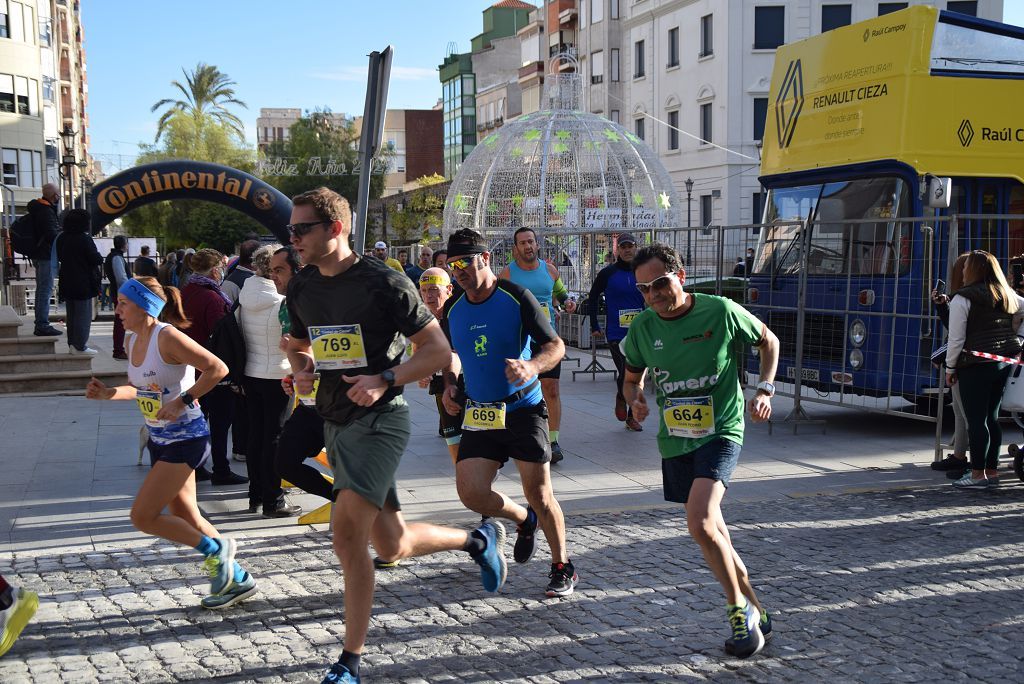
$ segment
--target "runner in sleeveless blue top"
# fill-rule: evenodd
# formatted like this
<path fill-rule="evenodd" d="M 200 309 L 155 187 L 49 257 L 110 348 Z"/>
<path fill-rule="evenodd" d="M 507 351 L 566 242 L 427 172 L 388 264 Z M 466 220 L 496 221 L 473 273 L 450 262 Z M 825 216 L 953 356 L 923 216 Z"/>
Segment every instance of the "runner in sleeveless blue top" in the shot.
<path fill-rule="evenodd" d="M 627 430 L 642 432 L 642 426 L 634 417 L 623 396 L 623 382 L 625 371 L 625 362 L 620 343 L 625 337 L 633 319 L 645 308 L 643 297 L 637 289 L 632 264 L 636 248 L 636 239 L 630 233 L 620 233 L 616 240 L 618 256 L 617 260 L 600 271 L 594 281 L 588 297 L 588 312 L 590 317 L 592 334 L 596 340 L 605 336 L 615 365 L 617 389 L 614 411 L 617 419 L 625 422 Z M 598 320 L 599 304 L 603 295 L 606 305 L 606 330 L 602 331 Z"/>
<path fill-rule="evenodd" d="M 148 448 L 153 466 L 140 488 L 131 510 L 131 522 L 142 532 L 195 548 L 205 557 L 204 566 L 211 578 L 210 595 L 200 601 L 205 609 L 224 609 L 256 593 L 256 581 L 235 562 L 236 542 L 222 536 L 202 515 L 197 505 L 195 470 L 210 459 L 209 427 L 196 400 L 210 391 L 228 374 L 223 362 L 178 330 L 190 324 L 183 311 L 178 288 L 161 286 L 154 277 L 129 278 L 118 291 L 116 312 L 130 335 L 127 348 L 129 385 L 110 387 L 93 377 L 86 387 L 86 398 L 100 400 L 136 400 L 150 433 Z M 202 372 L 198 382 L 195 378 L 196 369 Z"/>
<path fill-rule="evenodd" d="M 546 593 L 548 597 L 569 596 L 579 580 L 566 549 L 564 516 L 552 490 L 549 463 L 551 459 L 547 430 L 547 410 L 538 381 L 538 374 L 555 366 L 564 354 L 564 347 L 534 296 L 524 288 L 494 275 L 483 236 L 465 228 L 449 238 L 447 262 L 464 292 L 447 301 L 442 324 L 463 369 L 466 396 L 461 398 L 452 366 L 446 370 L 443 403 L 452 416 L 464 409 L 463 433 L 456 468 L 457 489 L 464 505 L 480 514 L 512 520 L 519 526 L 513 555 L 517 563 L 526 563 L 534 555 L 537 526 L 543 530 L 553 556 Z M 510 458 L 515 460 L 529 506 L 524 508 L 491 488 L 497 471 Z M 531 340 L 538 352 L 530 354 Z"/>
<path fill-rule="evenodd" d="M 576 302 L 570 298 L 556 267 L 552 264 L 540 258 L 540 249 L 535 231 L 530 228 L 520 228 L 513 234 L 513 249 L 514 261 L 504 268 L 499 277 L 517 284 L 531 292 L 546 312 L 552 327 L 555 327 L 555 302 L 564 307 L 566 313 L 573 314 L 576 309 Z M 549 409 L 548 423 L 553 465 L 561 461 L 564 457 L 559 441 L 561 414 L 560 386 L 560 362 L 539 376 L 544 399 Z M 531 350 L 535 355 L 538 350 L 535 342 Z"/>

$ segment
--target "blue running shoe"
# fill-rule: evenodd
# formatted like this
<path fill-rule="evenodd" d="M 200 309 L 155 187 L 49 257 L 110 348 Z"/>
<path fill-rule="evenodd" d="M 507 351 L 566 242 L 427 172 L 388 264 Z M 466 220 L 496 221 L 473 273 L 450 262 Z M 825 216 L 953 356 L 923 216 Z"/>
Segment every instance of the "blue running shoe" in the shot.
<path fill-rule="evenodd" d="M 258 590 L 256 583 L 252 576 L 247 572 L 241 582 L 235 582 L 228 590 L 221 594 L 208 596 L 202 599 L 201 603 L 202 607 L 212 610 L 218 610 L 227 608 L 254 595 Z"/>
<path fill-rule="evenodd" d="M 211 579 L 210 594 L 215 595 L 220 595 L 226 592 L 234 583 L 233 570 L 236 548 L 236 543 L 231 538 L 222 538 L 218 540 L 220 547 L 218 552 L 205 556 L 204 567 Z"/>
<path fill-rule="evenodd" d="M 506 533 L 504 526 L 499 522 L 489 519 L 471 533 L 484 539 L 486 546 L 484 550 L 472 558 L 481 568 L 481 577 L 483 588 L 489 592 L 496 592 L 505 583 L 507 575 L 507 565 L 504 555 L 504 548 Z"/>
<path fill-rule="evenodd" d="M 771 615 L 766 610 L 761 613 L 759 621 L 759 627 L 766 644 L 770 641 L 773 633 L 773 623 Z M 734 637 L 729 637 L 725 643 L 725 652 L 729 655 L 735 655 Z"/>
<path fill-rule="evenodd" d="M 732 640 L 732 655 L 741 658 L 747 658 L 757 653 L 763 648 L 765 641 L 759 626 L 760 616 L 757 610 L 748 602 L 746 606 L 741 607 L 733 605 L 727 607 L 728 618 L 733 631 Z"/>
<path fill-rule="evenodd" d="M 349 669 L 339 661 L 333 664 L 320 684 L 359 684 L 360 680 L 360 676 L 353 675 Z"/>

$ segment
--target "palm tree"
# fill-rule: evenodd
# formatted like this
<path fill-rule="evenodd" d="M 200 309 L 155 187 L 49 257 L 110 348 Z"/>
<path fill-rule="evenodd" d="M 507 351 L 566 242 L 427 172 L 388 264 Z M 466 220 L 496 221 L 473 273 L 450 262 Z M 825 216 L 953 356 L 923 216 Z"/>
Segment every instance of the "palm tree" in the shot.
<path fill-rule="evenodd" d="M 185 99 L 164 98 L 151 106 L 151 113 L 169 105 L 159 119 L 154 143 L 163 135 L 169 123 L 178 116 L 191 117 L 194 121 L 198 130 L 202 130 L 204 121 L 210 119 L 224 126 L 236 134 L 240 140 L 244 140 L 244 127 L 241 119 L 228 109 L 226 105 L 236 105 L 247 108 L 245 103 L 235 98 L 234 81 L 214 66 L 200 62 L 190 74 L 184 70 L 186 85 L 176 80 L 172 81 L 171 85 L 179 90 Z"/>

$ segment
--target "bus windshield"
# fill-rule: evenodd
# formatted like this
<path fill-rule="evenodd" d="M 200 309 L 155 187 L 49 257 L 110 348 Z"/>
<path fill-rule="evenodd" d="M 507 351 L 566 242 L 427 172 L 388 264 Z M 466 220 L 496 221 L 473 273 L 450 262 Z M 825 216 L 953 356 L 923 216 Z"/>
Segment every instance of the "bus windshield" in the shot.
<path fill-rule="evenodd" d="M 808 273 L 812 275 L 884 275 L 904 272 L 903 254 L 908 254 L 909 224 L 895 220 L 911 215 L 912 205 L 905 181 L 895 177 L 879 177 L 857 180 L 772 189 L 768 193 L 763 222 L 769 226 L 761 231 L 761 243 L 752 273 L 775 275 L 797 273 L 800 266 L 799 240 L 802 227 L 794 224 L 771 226 L 777 222 L 799 222 L 811 218 L 811 234 L 807 261 Z M 843 221 L 878 218 L 877 222 L 850 224 Z"/>

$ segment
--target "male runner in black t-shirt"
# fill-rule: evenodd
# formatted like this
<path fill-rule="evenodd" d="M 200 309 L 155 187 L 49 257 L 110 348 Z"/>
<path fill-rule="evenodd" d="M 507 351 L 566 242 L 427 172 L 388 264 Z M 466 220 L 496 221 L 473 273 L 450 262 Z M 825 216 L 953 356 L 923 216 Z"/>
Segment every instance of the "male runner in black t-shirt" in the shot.
<path fill-rule="evenodd" d="M 379 556 L 393 559 L 424 555 L 440 551 L 465 549 L 480 566 L 484 589 L 495 592 L 503 584 L 507 571 L 503 555 L 505 531 L 500 522 L 486 521 L 472 533 L 423 523 L 404 523 L 396 493 L 395 474 L 410 435 L 409 409 L 402 395 L 402 386 L 438 371 L 451 361 L 450 349 L 438 323 L 421 301 L 409 278 L 374 259 L 362 259 L 349 248 L 351 214 L 347 200 L 325 187 L 294 196 L 290 225 L 291 241 L 303 262 L 310 265 L 290 281 L 287 299 L 292 335 L 288 350 L 296 392 L 310 395 L 318 372 L 316 407 L 325 420 L 325 443 L 334 476 L 335 505 L 332 512 L 334 548 L 344 570 L 345 633 L 343 654 L 330 669 L 324 682 L 359 681 L 359 659 L 368 629 L 374 593 L 374 568 L 366 547 L 371 540 Z M 404 335 L 416 345 L 417 353 L 405 363 L 400 363 L 405 346 Z"/>

